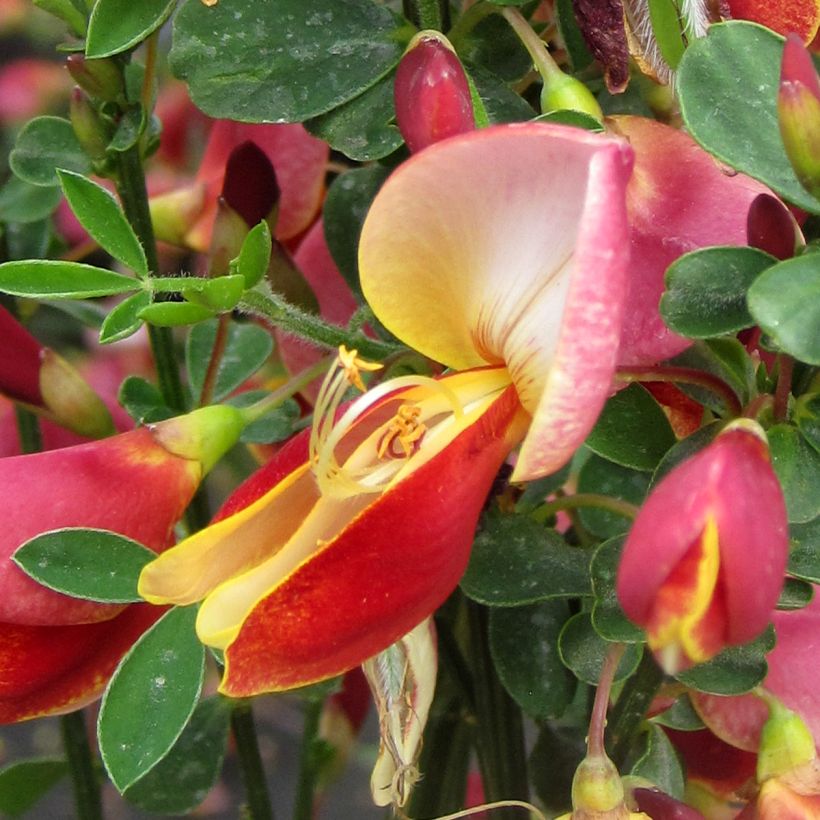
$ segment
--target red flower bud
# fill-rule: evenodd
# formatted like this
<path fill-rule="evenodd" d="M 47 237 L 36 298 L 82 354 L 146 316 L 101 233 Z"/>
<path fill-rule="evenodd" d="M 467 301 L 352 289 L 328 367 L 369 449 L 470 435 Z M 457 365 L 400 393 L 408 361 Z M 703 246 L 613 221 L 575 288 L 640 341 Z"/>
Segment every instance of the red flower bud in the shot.
<path fill-rule="evenodd" d="M 744 419 L 728 427 L 711 445 L 670 472 L 653 490 L 640 512 L 627 539 L 618 573 L 617 594 L 626 614 L 647 631 L 648 644 L 670 674 L 713 657 L 726 646 L 744 643 L 756 637 L 768 625 L 782 587 L 788 549 L 787 520 L 782 491 L 770 463 L 763 433 L 754 423 Z"/>
<path fill-rule="evenodd" d="M 395 77 L 394 96 L 397 124 L 410 151 L 416 152 L 447 137 L 473 130 L 475 125 L 469 85 L 464 70 L 450 43 L 438 32 L 424 31 L 415 36 L 401 60 Z"/>

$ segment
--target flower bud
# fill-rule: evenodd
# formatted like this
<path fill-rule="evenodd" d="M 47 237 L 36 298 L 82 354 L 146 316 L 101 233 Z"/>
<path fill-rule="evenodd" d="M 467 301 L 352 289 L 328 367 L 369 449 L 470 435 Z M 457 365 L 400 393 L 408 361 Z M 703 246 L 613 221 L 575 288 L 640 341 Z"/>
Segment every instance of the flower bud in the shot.
<path fill-rule="evenodd" d="M 202 183 L 194 183 L 193 185 L 153 197 L 149 201 L 150 213 L 156 239 L 173 245 L 185 247 L 187 235 L 197 222 L 206 206 L 206 186 Z"/>
<path fill-rule="evenodd" d="M 627 616 L 646 630 L 648 643 L 665 670 L 671 674 L 713 657 L 726 646 L 746 643 L 761 633 L 769 622 L 781 590 L 789 547 L 785 504 L 781 488 L 770 462 L 764 432 L 754 422 L 744 419 L 729 425 L 712 444 L 671 471 L 657 484 L 640 511 L 626 540 L 618 572 L 617 595 Z"/>
<path fill-rule="evenodd" d="M 397 124 L 410 152 L 416 152 L 443 139 L 473 130 L 475 125 L 473 108 L 469 85 L 465 72 L 452 46 L 444 36 L 434 31 L 421 31 L 413 38 L 399 64 L 394 85 L 394 98 Z"/>
<path fill-rule="evenodd" d="M 820 197 L 820 83 L 811 58 L 797 35 L 791 33 L 787 38 L 782 61 L 778 105 L 780 130 L 786 153 L 801 184 L 813 195 Z"/>
<path fill-rule="evenodd" d="M 574 775 L 572 785 L 572 813 L 561 816 L 558 820 L 650 820 L 649 816 L 641 812 L 633 812 L 626 806 L 624 787 L 617 769 L 612 761 L 604 754 L 595 754 L 589 753 L 579 765 Z"/>
<path fill-rule="evenodd" d="M 769 717 L 762 729 L 758 754 L 757 771 L 758 782 L 763 782 L 769 778 L 783 775 L 815 759 L 816 755 L 814 740 L 810 731 L 802 719 L 794 712 L 786 707 L 771 695 L 766 695 L 769 707 Z"/>
<path fill-rule="evenodd" d="M 80 87 L 75 87 L 72 92 L 70 103 L 70 119 L 76 136 L 85 153 L 94 161 L 105 160 L 109 137 L 108 130 L 93 107 L 87 94 Z"/>
<path fill-rule="evenodd" d="M 541 94 L 541 110 L 545 113 L 558 110 L 573 110 L 587 114 L 600 122 L 603 118 L 603 113 L 597 101 L 585 84 L 571 76 L 560 71 L 556 71 L 544 77 L 544 83 Z"/>
<path fill-rule="evenodd" d="M 778 198 L 769 194 L 760 194 L 751 203 L 747 217 L 747 237 L 749 246 L 765 251 L 781 261 L 794 256 L 796 242 L 802 242 L 802 237 L 792 214 Z"/>
<path fill-rule="evenodd" d="M 70 54 L 66 60 L 66 65 L 71 76 L 77 84 L 92 97 L 105 101 L 115 101 L 123 92 L 123 82 L 121 73 L 113 61 L 109 59 L 87 59 L 83 54 Z"/>

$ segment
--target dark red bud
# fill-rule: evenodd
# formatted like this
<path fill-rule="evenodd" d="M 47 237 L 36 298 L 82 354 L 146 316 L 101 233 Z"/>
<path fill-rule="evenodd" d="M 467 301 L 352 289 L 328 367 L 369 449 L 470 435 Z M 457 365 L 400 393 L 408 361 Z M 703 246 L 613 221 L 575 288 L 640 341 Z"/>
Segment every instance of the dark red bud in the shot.
<path fill-rule="evenodd" d="M 222 189 L 222 197 L 230 207 L 240 215 L 249 227 L 253 227 L 268 217 L 279 201 L 280 192 L 274 168 L 266 153 L 249 139 L 233 149 L 228 159 Z"/>
<path fill-rule="evenodd" d="M 83 54 L 70 54 L 65 61 L 69 72 L 76 83 L 91 96 L 106 101 L 115 101 L 123 91 L 122 77 L 118 67 L 109 59 L 87 59 Z"/>
<path fill-rule="evenodd" d="M 752 202 L 747 217 L 747 241 L 750 246 L 764 251 L 781 260 L 790 258 L 794 255 L 795 245 L 795 220 L 783 203 L 775 197 L 768 194 L 760 194 Z"/>
<path fill-rule="evenodd" d="M 705 820 L 704 815 L 695 809 L 658 790 L 652 789 L 639 788 L 634 790 L 632 794 L 639 810 L 655 820 Z"/>

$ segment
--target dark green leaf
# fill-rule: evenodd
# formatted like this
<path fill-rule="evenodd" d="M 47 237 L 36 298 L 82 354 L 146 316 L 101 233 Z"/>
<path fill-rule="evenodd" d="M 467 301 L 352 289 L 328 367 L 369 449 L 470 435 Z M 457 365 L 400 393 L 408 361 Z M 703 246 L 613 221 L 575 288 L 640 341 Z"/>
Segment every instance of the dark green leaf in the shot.
<path fill-rule="evenodd" d="M 314 135 L 328 142 L 332 148 L 357 161 L 367 161 L 380 159 L 390 154 L 403 144 L 403 137 L 393 122 L 395 115 L 393 96 L 393 87 L 395 72 L 391 73 L 355 98 L 327 113 L 305 123 L 308 130 Z"/>
<path fill-rule="evenodd" d="M 586 446 L 601 457 L 625 467 L 637 470 L 652 471 L 676 440 L 669 422 L 661 407 L 644 387 L 633 384 L 613 395 L 606 403 L 595 426 L 585 442 Z"/>
<path fill-rule="evenodd" d="M 794 413 L 794 419 L 805 439 L 820 453 L 820 394 L 815 393 L 802 396 L 795 404 Z"/>
<path fill-rule="evenodd" d="M 674 71 L 678 66 L 685 50 L 678 7 L 675 0 L 648 0 L 648 6 L 653 34 L 659 50 L 664 60 Z"/>
<path fill-rule="evenodd" d="M 549 816 L 553 817 L 572 810 L 570 799 L 573 778 L 576 770 L 586 753 L 586 738 L 587 727 L 579 725 L 561 725 L 551 722 L 541 726 L 539 734 L 529 759 L 529 771 L 536 793 L 549 811 Z"/>
<path fill-rule="evenodd" d="M 596 632 L 607 641 L 624 642 L 641 642 L 645 638 L 643 631 L 631 622 L 622 611 L 616 595 L 616 579 L 620 556 L 625 539 L 622 535 L 603 542 L 595 552 L 591 563 L 590 574 L 595 601 L 592 612 L 591 621 Z"/>
<path fill-rule="evenodd" d="M 139 376 L 130 376 L 123 381 L 118 394 L 118 401 L 135 421 L 139 425 L 152 423 L 169 418 L 177 414 L 166 405 L 159 389 L 149 382 Z"/>
<path fill-rule="evenodd" d="M 560 631 L 570 614 L 566 601 L 554 600 L 527 606 L 494 609 L 490 612 L 489 631 L 490 648 L 496 670 L 502 683 L 512 697 L 528 715 L 538 720 L 560 717 L 569 704 L 576 689 L 576 680 L 561 663 L 556 649 Z"/>
<path fill-rule="evenodd" d="M 755 324 L 746 305 L 746 292 L 754 280 L 766 269 L 777 261 L 770 255 L 751 247 L 714 247 L 696 250 L 678 258 L 668 269 L 665 276 L 666 290 L 661 299 L 660 312 L 665 322 L 672 330 L 691 338 L 705 338 L 729 334 Z"/>
<path fill-rule="evenodd" d="M 777 610 L 786 611 L 801 609 L 807 606 L 812 601 L 814 594 L 814 588 L 812 584 L 805 581 L 794 578 L 786 578 L 783 589 L 777 604 Z"/>
<path fill-rule="evenodd" d="M 246 443 L 266 444 L 283 441 L 291 436 L 295 430 L 301 414 L 301 410 L 298 403 L 295 399 L 288 399 L 261 418 L 247 426 L 242 433 L 239 441 Z M 225 403 L 238 407 L 246 407 L 271 394 L 267 391 L 261 390 L 252 390 L 228 398 Z"/>
<path fill-rule="evenodd" d="M 555 4 L 555 12 L 557 25 L 568 54 L 574 72 L 579 72 L 591 65 L 594 59 L 588 48 L 578 25 L 574 12 L 572 0 L 558 0 Z"/>
<path fill-rule="evenodd" d="M 57 168 L 88 174 L 91 170 L 90 162 L 75 135 L 71 123 L 62 117 L 44 116 L 32 120 L 25 125 L 18 135 L 15 145 L 9 156 L 9 164 L 14 174 L 30 184 L 45 186 L 57 186 L 59 182 L 56 173 Z"/>
<path fill-rule="evenodd" d="M 516 513 L 529 513 L 544 503 L 548 497 L 565 484 L 570 474 L 570 464 L 554 473 L 542 478 L 527 482 L 523 486 L 523 491 L 516 504 Z"/>
<path fill-rule="evenodd" d="M 236 261 L 236 272 L 244 277 L 246 289 L 254 287 L 266 273 L 271 259 L 272 242 L 269 225 L 263 220 L 249 231 L 243 242 L 239 255 Z"/>
<path fill-rule="evenodd" d="M 566 622 L 559 638 L 559 651 L 562 662 L 582 681 L 591 685 L 598 684 L 603 663 L 613 644 L 606 641 L 597 634 L 592 625 L 589 613 L 584 612 L 576 614 Z M 628 644 L 615 674 L 615 682 L 623 680 L 635 671 L 643 653 L 643 644 Z"/>
<path fill-rule="evenodd" d="M 771 625 L 760 637 L 749 643 L 741 646 L 730 647 L 708 662 L 693 667 L 675 676 L 685 685 L 697 690 L 718 695 L 728 695 L 743 694 L 751 690 L 762 682 L 769 670 L 764 656 L 775 646 L 775 634 Z"/>
<path fill-rule="evenodd" d="M 694 709 L 688 694 L 683 694 L 667 709 L 652 718 L 653 723 L 682 731 L 694 731 L 704 728 L 704 724 L 700 717 Z"/>
<path fill-rule="evenodd" d="M 0 773 L 0 810 L 4 817 L 20 817 L 39 801 L 49 790 L 65 776 L 68 771 L 67 761 L 60 759 L 32 759 L 8 765 Z"/>
<path fill-rule="evenodd" d="M 603 132 L 604 128 L 599 120 L 592 116 L 583 112 L 570 109 L 558 109 L 536 117 L 534 121 L 562 124 L 584 129 L 584 130 L 596 132 Z"/>
<path fill-rule="evenodd" d="M 151 303 L 151 294 L 147 292 L 139 292 L 128 297 L 115 307 L 111 311 L 105 319 L 100 329 L 99 341 L 103 344 L 107 344 L 119 341 L 130 336 L 141 328 L 143 323 L 138 314 Z"/>
<path fill-rule="evenodd" d="M 535 113 L 532 107 L 509 87 L 506 82 L 481 66 L 470 64 L 464 67 L 473 83 L 486 112 L 490 124 L 524 121 L 531 120 Z"/>
<path fill-rule="evenodd" d="M 87 22 L 85 16 L 77 6 L 70 0 L 33 0 L 35 5 L 67 23 L 71 29 L 73 33 L 81 37 L 85 36 Z"/>
<path fill-rule="evenodd" d="M 118 204 L 111 194 L 99 185 L 82 175 L 58 169 L 58 175 L 63 191 L 70 206 L 76 217 L 92 238 L 98 242 L 100 246 L 118 260 L 142 276 L 147 276 L 148 268 L 144 250 Z"/>
<path fill-rule="evenodd" d="M 129 603 L 143 600 L 137 592 L 137 581 L 142 568 L 156 557 L 156 553 L 133 540 L 106 530 L 67 528 L 41 534 L 21 545 L 13 555 L 13 561 L 27 574 L 48 588 L 79 598 L 109 603 Z"/>
<path fill-rule="evenodd" d="M 0 190 L 0 222 L 6 222 L 29 223 L 44 219 L 50 215 L 56 208 L 61 198 L 60 189 L 35 185 L 25 182 L 17 176 L 10 176 Z"/>
<path fill-rule="evenodd" d="M 790 525 L 791 547 L 787 572 L 793 576 L 814 583 L 820 583 L 820 517 L 806 523 Z"/>
<path fill-rule="evenodd" d="M 797 179 L 783 147 L 778 124 L 776 104 L 784 39 L 766 29 L 752 23 L 733 21 L 710 26 L 707 37 L 696 39 L 687 49 L 679 67 L 676 86 L 682 114 L 686 128 L 703 147 L 717 158 L 765 183 L 788 200 L 811 212 L 820 212 L 820 203 L 806 191 Z"/>
<path fill-rule="evenodd" d="M 486 517 L 474 543 L 469 565 L 461 583 L 462 590 L 471 599 L 490 606 L 514 606 L 538 602 L 553 598 L 581 596 L 590 594 L 588 574 L 589 556 L 585 551 L 567 546 L 558 534 L 526 516 L 507 515 Z"/>
<path fill-rule="evenodd" d="M 141 105 L 135 105 L 127 110 L 120 119 L 115 132 L 108 146 L 109 150 L 121 153 L 127 151 L 135 146 L 144 132 L 146 124 L 145 111 Z"/>
<path fill-rule="evenodd" d="M 12 260 L 23 260 L 47 256 L 53 237 L 51 219 L 47 218 L 42 220 L 29 223 L 9 223 L 5 225 L 0 225 L 0 232 L 4 233 L 5 243 L 7 247 L 8 258 Z"/>
<path fill-rule="evenodd" d="M 789 521 L 796 523 L 806 523 L 820 515 L 820 453 L 810 446 L 798 430 L 790 425 L 780 424 L 770 428 L 767 433 L 773 466 L 781 484 L 785 498 Z"/>
<path fill-rule="evenodd" d="M 336 108 L 369 88 L 396 65 L 413 31 L 387 8 L 366 0 L 347 0 L 341 5 L 322 0 L 279 0 L 275 3 L 260 3 L 255 0 L 234 0 L 207 7 L 199 0 L 187 0 L 175 18 L 171 61 L 175 75 L 187 82 L 195 104 L 211 116 L 253 122 L 300 122 Z"/>
<path fill-rule="evenodd" d="M 0 290 L 12 295 L 32 298 L 69 299 L 81 299 L 113 295 L 140 289 L 140 283 L 134 279 L 108 270 L 81 263 L 54 260 L 30 259 L 0 264 Z"/>
<path fill-rule="evenodd" d="M 156 302 L 141 309 L 137 314 L 138 318 L 152 325 L 169 327 L 187 325 L 193 325 L 214 317 L 214 311 L 204 306 L 185 302 Z"/>
<path fill-rule="evenodd" d="M 735 338 L 716 338 L 698 341 L 688 349 L 671 360 L 672 364 L 704 371 L 716 376 L 727 383 L 742 404 L 748 403 L 756 384 L 754 365 L 743 345 Z M 718 415 L 727 415 L 729 411 L 723 399 L 717 394 L 707 388 L 681 383 L 679 388 Z"/>
<path fill-rule="evenodd" d="M 623 467 L 593 454 L 581 468 L 578 479 L 578 492 L 599 494 L 622 500 L 635 505 L 640 505 L 644 500 L 649 484 L 650 477 L 648 473 Z M 624 533 L 631 527 L 631 519 L 623 515 L 600 508 L 590 506 L 580 508 L 578 513 L 583 526 L 601 538 L 610 538 Z"/>
<path fill-rule="evenodd" d="M 648 731 L 644 733 L 643 738 L 645 746 L 639 758 L 632 768 L 630 774 L 648 780 L 664 792 L 679 800 L 683 799 L 684 785 L 684 774 L 681 763 L 666 733 L 658 726 L 649 723 Z"/>
<path fill-rule="evenodd" d="M 763 330 L 785 351 L 802 361 L 815 365 L 820 365 L 820 256 L 810 253 L 777 264 L 765 271 L 751 286 L 748 293 L 748 302 L 750 313 Z"/>
<path fill-rule="evenodd" d="M 86 55 L 90 58 L 99 58 L 119 53 L 140 43 L 167 20 L 176 5 L 176 0 L 140 0 L 136 2 L 129 0 L 97 0 L 90 18 L 86 46 Z"/>
<path fill-rule="evenodd" d="M 505 19 L 496 14 L 491 14 L 481 20 L 467 32 L 451 41 L 464 65 L 479 66 L 505 81 L 519 80 L 531 67 L 532 62 L 525 48 Z"/>
<path fill-rule="evenodd" d="M 364 220 L 371 203 L 390 172 L 388 168 L 375 164 L 370 166 L 349 171 L 336 178 L 330 186 L 324 205 L 324 235 L 329 250 L 340 272 L 354 293 L 361 297 L 357 258 L 359 238 Z"/>
<path fill-rule="evenodd" d="M 219 401 L 239 386 L 265 363 L 273 350 L 273 341 L 270 333 L 257 325 L 231 322 L 228 328 L 227 339 L 214 386 L 213 401 Z M 216 338 L 217 322 L 211 321 L 191 329 L 186 348 L 186 364 L 193 394 L 199 396 Z"/>
<path fill-rule="evenodd" d="M 226 749 L 232 704 L 229 699 L 217 695 L 199 703 L 185 728 L 167 755 L 143 777 L 126 790 L 125 796 L 128 801 L 149 812 L 161 814 L 188 814 L 202 802 L 219 777 Z"/>
<path fill-rule="evenodd" d="M 654 486 L 670 471 L 708 445 L 717 435 L 724 426 L 724 422 L 716 421 L 700 428 L 684 439 L 675 444 L 666 454 L 654 472 L 650 486 Z"/>
<path fill-rule="evenodd" d="M 172 608 L 138 640 L 119 665 L 110 682 L 102 701 L 98 724 L 98 738 L 102 759 L 114 785 L 122 792 L 141 778 L 163 759 L 179 738 L 195 708 L 202 686 L 205 652 L 194 631 L 197 607 Z"/>
<path fill-rule="evenodd" d="M 78 301 L 40 300 L 41 305 L 49 307 L 62 313 L 83 325 L 90 328 L 100 330 L 108 311 L 96 303 Z"/>

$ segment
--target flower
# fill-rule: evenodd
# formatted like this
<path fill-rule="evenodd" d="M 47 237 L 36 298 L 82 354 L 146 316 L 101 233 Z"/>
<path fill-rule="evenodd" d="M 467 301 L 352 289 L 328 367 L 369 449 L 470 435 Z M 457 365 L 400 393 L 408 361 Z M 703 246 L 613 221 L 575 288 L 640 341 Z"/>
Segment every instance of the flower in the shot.
<path fill-rule="evenodd" d="M 67 527 L 99 528 L 115 531 L 160 552 L 173 541 L 173 529 L 207 470 L 237 440 L 243 424 L 233 408 L 212 407 L 110 438 L 52 451 L 0 459 L 0 515 L 5 523 L 0 538 L 0 662 L 4 671 L 0 685 L 0 722 L 10 722 L 72 709 L 97 697 L 119 660 L 138 636 L 162 613 L 154 607 L 105 604 L 72 598 L 37 584 L 12 562 L 11 556 L 23 543 L 44 532 Z"/>
<path fill-rule="evenodd" d="M 770 463 L 764 433 L 753 421 L 741 420 L 729 425 L 712 444 L 662 478 L 642 507 L 627 538 L 618 571 L 617 596 L 627 616 L 646 631 L 648 643 L 663 667 L 672 674 L 693 664 L 706 661 L 727 646 L 747 642 L 762 632 L 769 622 L 782 587 L 788 549 L 786 514 L 782 491 Z"/>
<path fill-rule="evenodd" d="M 617 348 L 627 258 L 624 195 L 632 153 L 621 141 L 558 126 L 530 124 L 491 128 L 438 142 L 412 158 L 388 180 L 371 207 L 360 241 L 362 287 L 378 318 L 401 339 L 457 371 L 436 380 L 413 375 L 384 382 L 336 415 L 343 393 L 357 381 L 362 361 L 343 350 L 317 401 L 312 432 L 296 438 L 231 497 L 213 524 L 146 566 L 140 580 L 140 593 L 150 602 L 184 604 L 202 600 L 196 627 L 202 642 L 225 650 L 226 667 L 221 690 L 235 697 L 292 687 L 335 675 L 363 662 L 409 632 L 445 600 L 465 569 L 478 516 L 496 472 L 512 448 L 524 438 L 515 476 L 521 480 L 552 472 L 568 460 L 589 431 L 610 389 Z"/>
<path fill-rule="evenodd" d="M 763 0 L 727 0 L 727 6 L 732 18 L 753 21 L 784 35 L 792 33 L 805 43 L 810 43 L 817 33 L 820 25 L 820 4 L 815 0 Z"/>

